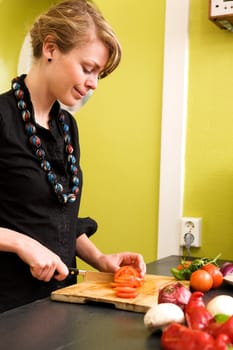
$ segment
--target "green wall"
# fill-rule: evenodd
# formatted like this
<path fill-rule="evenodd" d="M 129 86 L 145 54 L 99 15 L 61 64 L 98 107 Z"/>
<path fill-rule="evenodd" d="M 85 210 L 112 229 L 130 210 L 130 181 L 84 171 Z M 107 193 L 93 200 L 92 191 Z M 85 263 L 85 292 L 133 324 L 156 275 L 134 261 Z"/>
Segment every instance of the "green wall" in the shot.
<path fill-rule="evenodd" d="M 160 142 L 160 130 L 162 87 L 164 25 L 165 5 L 165 0 L 157 2 L 153 0 L 148 0 L 147 5 L 142 7 L 141 0 L 96 0 L 97 4 L 117 32 L 123 48 L 123 58 L 119 69 L 110 76 L 99 83 L 99 87 L 90 100 L 76 115 L 79 124 L 81 148 L 81 161 L 84 172 L 84 186 L 81 216 L 92 216 L 98 221 L 99 229 L 93 240 L 104 252 L 115 252 L 125 250 L 137 251 L 143 254 L 147 262 L 156 259 L 157 243 L 157 230 Z M 16 75 L 18 57 L 23 40 L 28 29 L 37 15 L 51 4 L 52 0 L 35 1 L 27 0 L 18 1 L 12 0 L 0 0 L 0 92 L 9 88 L 11 78 Z"/>
<path fill-rule="evenodd" d="M 84 194 L 81 211 L 84 216 L 90 214 L 96 218 L 99 224 L 98 234 L 93 237 L 93 241 L 106 252 L 113 252 L 125 250 L 131 250 L 141 252 L 147 261 L 151 261 L 156 258 L 157 244 L 157 227 L 160 143 L 160 126 L 161 112 L 164 22 L 165 1 L 156 4 L 154 0 L 148 0 L 142 11 L 141 1 L 129 0 L 98 0 L 97 3 L 118 34 L 123 50 L 123 56 L 121 65 L 112 75 L 99 83 L 99 87 L 92 97 L 90 102 L 76 115 L 79 122 L 82 154 L 81 159 L 85 173 Z"/>
<path fill-rule="evenodd" d="M 13 0 L 0 0 L 0 72 L 1 76 L 0 83 L 0 91 L 4 91 L 10 87 L 10 81 L 17 71 L 17 65 L 19 53 L 25 36 L 35 17 L 48 6 L 49 1 L 47 0 L 34 1 L 32 6 L 32 0 L 26 0 L 19 1 Z"/>
<path fill-rule="evenodd" d="M 232 259 L 233 236 L 233 151 L 233 124 L 232 120 L 233 112 L 233 106 L 232 102 L 233 96 L 232 84 L 233 72 L 232 66 L 233 60 L 233 33 L 220 29 L 208 19 L 208 1 L 198 0 L 191 0 L 190 23 L 190 45 L 188 114 L 185 177 L 184 216 L 203 217 L 203 237 L 202 248 L 196 249 L 195 254 L 201 256 L 214 256 L 222 252 L 222 258 Z"/>

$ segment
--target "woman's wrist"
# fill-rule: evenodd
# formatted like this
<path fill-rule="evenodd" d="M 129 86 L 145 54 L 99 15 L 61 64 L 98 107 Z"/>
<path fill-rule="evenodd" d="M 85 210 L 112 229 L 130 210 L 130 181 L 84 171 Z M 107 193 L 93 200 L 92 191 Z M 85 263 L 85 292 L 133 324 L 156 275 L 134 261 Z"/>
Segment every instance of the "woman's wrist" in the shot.
<path fill-rule="evenodd" d="M 95 268 L 99 270 L 103 268 L 101 262 L 104 256 L 104 255 L 90 240 L 85 233 L 83 234 L 77 238 L 76 243 L 76 252 L 77 256 L 90 265 Z"/>

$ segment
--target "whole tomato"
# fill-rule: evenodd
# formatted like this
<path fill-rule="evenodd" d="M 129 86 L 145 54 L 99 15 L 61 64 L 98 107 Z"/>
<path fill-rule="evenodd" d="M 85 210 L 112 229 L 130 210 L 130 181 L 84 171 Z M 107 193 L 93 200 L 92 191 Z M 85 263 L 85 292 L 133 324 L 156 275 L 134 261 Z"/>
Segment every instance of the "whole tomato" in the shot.
<path fill-rule="evenodd" d="M 205 265 L 200 269 L 207 271 L 212 277 L 213 281 L 213 283 L 212 288 L 216 288 L 220 287 L 223 281 L 223 275 L 220 270 L 216 265 L 210 263 Z"/>
<path fill-rule="evenodd" d="M 191 266 L 192 261 L 188 260 L 184 261 L 177 266 L 178 271 L 179 270 L 182 270 L 188 268 L 189 268 L 190 264 Z"/>
<path fill-rule="evenodd" d="M 212 288 L 213 284 L 213 279 L 211 275 L 206 271 L 202 269 L 198 269 L 191 274 L 190 281 L 190 287 L 194 290 L 203 292 L 207 292 L 208 291 Z"/>

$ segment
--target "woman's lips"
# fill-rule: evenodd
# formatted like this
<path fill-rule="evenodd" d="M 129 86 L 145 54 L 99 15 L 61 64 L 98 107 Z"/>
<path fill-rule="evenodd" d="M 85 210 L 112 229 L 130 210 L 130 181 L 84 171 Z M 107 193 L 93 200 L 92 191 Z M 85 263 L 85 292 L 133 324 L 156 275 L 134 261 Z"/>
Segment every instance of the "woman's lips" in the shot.
<path fill-rule="evenodd" d="M 81 99 L 87 94 L 83 92 L 76 88 L 74 88 L 75 95 L 77 99 Z"/>

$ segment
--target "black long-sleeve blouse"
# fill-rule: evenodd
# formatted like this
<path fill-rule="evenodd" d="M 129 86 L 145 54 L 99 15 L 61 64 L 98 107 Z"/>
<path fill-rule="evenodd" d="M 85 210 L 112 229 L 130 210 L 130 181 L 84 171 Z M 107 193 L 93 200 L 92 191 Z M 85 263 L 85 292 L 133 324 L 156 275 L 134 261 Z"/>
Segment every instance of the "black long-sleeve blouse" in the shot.
<path fill-rule="evenodd" d="M 11 229 L 34 238 L 60 256 L 64 263 L 68 266 L 75 266 L 75 259 L 76 239 L 80 234 L 85 233 L 89 236 L 95 232 L 97 227 L 95 221 L 89 218 L 78 218 L 78 214 L 80 202 L 82 185 L 82 173 L 79 164 L 80 154 L 77 123 L 70 113 L 63 111 L 65 115 L 65 122 L 69 125 L 71 141 L 77 161 L 79 184 L 80 191 L 77 200 L 73 203 L 61 204 L 47 177 L 31 147 L 25 129 L 25 124 L 21 116 L 13 90 L 9 91 L 0 95 L 0 227 Z M 5 252 L 0 252 L 0 312 L 49 295 L 52 290 L 74 283 L 74 278 L 69 277 L 61 283 L 54 279 L 49 282 L 42 282 L 31 276 L 29 266 L 20 259 L 16 254 Z M 58 182 L 63 185 L 65 193 L 70 191 L 70 181 L 71 175 L 67 169 L 67 155 L 65 151 L 63 131 L 58 120 L 60 104 L 56 101 L 51 110 L 49 130 L 36 124 L 36 130 L 46 154 L 46 158 L 50 163 L 57 177 Z M 20 77 L 20 83 L 24 91 L 24 99 L 31 113 L 31 118 L 35 123 L 33 107 L 30 100 L 30 95 L 24 83 L 25 75 Z"/>

